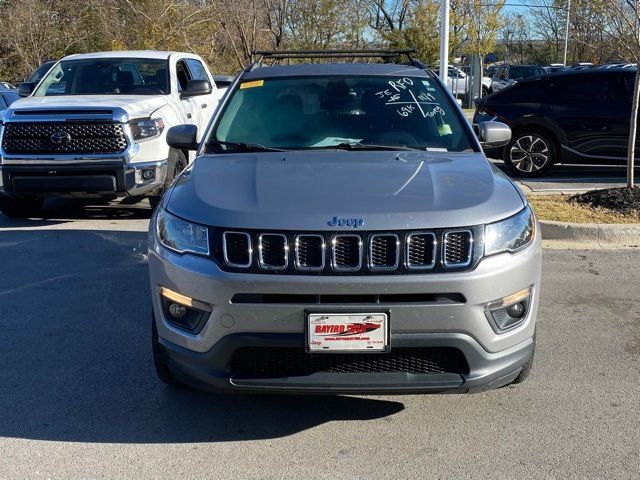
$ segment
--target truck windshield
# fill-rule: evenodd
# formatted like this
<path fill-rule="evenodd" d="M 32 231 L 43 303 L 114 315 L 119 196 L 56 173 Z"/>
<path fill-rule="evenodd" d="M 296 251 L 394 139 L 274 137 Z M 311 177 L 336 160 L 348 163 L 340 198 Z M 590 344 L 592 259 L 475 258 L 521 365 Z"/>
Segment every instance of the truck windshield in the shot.
<path fill-rule="evenodd" d="M 99 59 L 69 60 L 62 61 L 49 72 L 39 85 L 34 94 L 36 97 L 60 95 L 115 95 L 119 94 L 138 95 L 155 95 L 168 93 L 168 60 L 121 58 L 115 59 L 101 58 Z"/>
<path fill-rule="evenodd" d="M 452 102 L 435 81 L 427 77 L 373 75 L 369 76 L 301 77 L 271 78 L 243 82 L 235 91 L 207 140 L 206 151 L 220 153 L 237 151 L 249 147 L 254 151 L 274 149 L 383 148 L 396 147 L 435 151 L 463 151 L 472 149 L 468 130 Z"/>

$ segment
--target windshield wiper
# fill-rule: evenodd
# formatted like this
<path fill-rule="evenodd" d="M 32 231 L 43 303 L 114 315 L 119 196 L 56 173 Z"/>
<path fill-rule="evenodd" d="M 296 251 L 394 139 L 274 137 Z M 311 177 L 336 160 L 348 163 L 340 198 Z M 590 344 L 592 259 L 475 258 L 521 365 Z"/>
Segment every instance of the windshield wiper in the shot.
<path fill-rule="evenodd" d="M 346 142 L 335 145 L 329 145 L 318 147 L 309 147 L 312 149 L 341 149 L 354 151 L 363 150 L 378 150 L 401 151 L 422 151 L 422 150 L 415 148 L 405 146 L 393 145 L 367 144 L 357 142 L 349 143 Z"/>
<path fill-rule="evenodd" d="M 259 144 L 248 143 L 238 142 L 232 142 L 216 140 L 208 141 L 206 145 L 221 146 L 228 146 L 243 152 L 283 152 L 288 150 L 277 148 L 269 147 Z"/>

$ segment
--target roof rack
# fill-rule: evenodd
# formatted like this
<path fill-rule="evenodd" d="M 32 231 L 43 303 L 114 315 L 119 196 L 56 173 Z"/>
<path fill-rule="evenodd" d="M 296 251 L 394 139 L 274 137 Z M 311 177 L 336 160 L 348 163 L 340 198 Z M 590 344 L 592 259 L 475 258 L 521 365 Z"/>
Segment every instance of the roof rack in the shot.
<path fill-rule="evenodd" d="M 322 59 L 339 58 L 382 58 L 388 63 L 394 63 L 393 60 L 403 56 L 407 57 L 409 65 L 419 68 L 424 69 L 425 65 L 421 62 L 413 58 L 412 54 L 415 54 L 415 49 L 391 50 L 387 49 L 366 49 L 362 50 L 297 50 L 263 51 L 254 51 L 252 55 L 259 56 L 258 60 L 251 65 L 248 69 L 249 70 L 261 65 L 264 60 L 269 59 L 275 61 L 289 59 L 305 59 L 318 58 Z"/>

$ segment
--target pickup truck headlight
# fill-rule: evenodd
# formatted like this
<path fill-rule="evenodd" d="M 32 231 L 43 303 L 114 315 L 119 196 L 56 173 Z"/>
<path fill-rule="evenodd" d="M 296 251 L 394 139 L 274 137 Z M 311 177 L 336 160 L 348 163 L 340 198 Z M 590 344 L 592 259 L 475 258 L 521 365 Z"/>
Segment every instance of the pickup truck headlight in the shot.
<path fill-rule="evenodd" d="M 165 126 L 163 119 L 159 118 L 151 119 L 153 118 L 148 118 L 144 119 L 131 120 L 129 123 L 134 140 L 139 142 L 149 140 L 159 136 L 162 132 Z"/>
<path fill-rule="evenodd" d="M 484 239 L 486 256 L 504 252 L 508 252 L 513 253 L 531 244 L 535 236 L 535 218 L 531 208 L 527 206 L 517 214 L 502 221 L 486 225 Z"/>
<path fill-rule="evenodd" d="M 160 209 L 157 215 L 156 222 L 156 231 L 159 242 L 165 247 L 178 253 L 191 253 L 205 256 L 209 256 L 209 251 L 208 230 L 205 226 L 189 222 L 175 216 L 169 213 L 164 209 Z"/>

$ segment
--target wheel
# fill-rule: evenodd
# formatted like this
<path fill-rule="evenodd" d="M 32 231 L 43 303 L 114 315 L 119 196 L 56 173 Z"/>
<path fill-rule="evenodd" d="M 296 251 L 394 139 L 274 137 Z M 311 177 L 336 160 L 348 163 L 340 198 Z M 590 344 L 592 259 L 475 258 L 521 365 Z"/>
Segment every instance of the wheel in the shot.
<path fill-rule="evenodd" d="M 26 218 L 39 216 L 44 201 L 43 199 L 6 197 L 0 197 L 0 211 L 9 218 Z"/>
<path fill-rule="evenodd" d="M 521 371 L 518 375 L 513 381 L 512 384 L 518 384 L 523 383 L 529 376 L 534 362 L 536 339 L 535 334 L 534 334 L 532 354 L 528 361 L 524 364 Z"/>
<path fill-rule="evenodd" d="M 485 97 L 489 95 L 490 93 L 488 88 L 483 86 L 481 92 L 481 97 Z"/>
<path fill-rule="evenodd" d="M 167 172 L 163 186 L 153 195 L 148 197 L 150 205 L 153 210 L 159 205 L 163 194 L 172 184 L 174 180 L 184 168 L 186 168 L 188 162 L 183 152 L 178 150 L 170 149 L 169 156 L 167 162 Z"/>
<path fill-rule="evenodd" d="M 152 313 L 152 348 L 154 364 L 157 376 L 164 383 L 170 385 L 177 386 L 182 385 L 173 375 L 169 369 L 163 348 L 159 343 L 155 317 Z"/>
<path fill-rule="evenodd" d="M 541 176 L 551 168 L 557 159 L 557 150 L 556 143 L 553 138 L 549 133 L 537 130 L 527 129 L 515 131 L 509 144 L 504 148 L 503 157 L 505 163 L 511 172 L 519 176 L 528 178 Z"/>

